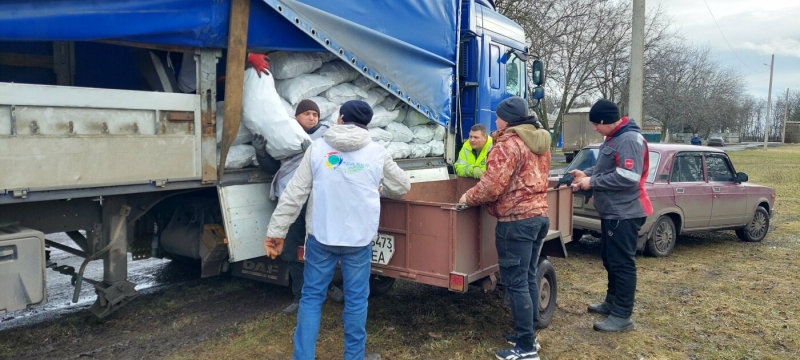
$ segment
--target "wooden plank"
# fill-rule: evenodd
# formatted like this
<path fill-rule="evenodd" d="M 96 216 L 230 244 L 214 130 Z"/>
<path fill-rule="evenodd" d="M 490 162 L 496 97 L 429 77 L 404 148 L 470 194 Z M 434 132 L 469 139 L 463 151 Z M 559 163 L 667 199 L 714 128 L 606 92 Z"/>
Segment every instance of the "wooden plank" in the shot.
<path fill-rule="evenodd" d="M 218 170 L 218 179 L 222 179 L 228 152 L 236 136 L 240 125 L 242 110 L 242 100 L 248 29 L 250 5 L 250 0 L 232 0 L 229 24 L 229 31 L 225 88 L 225 99 L 224 120 Z"/>
<path fill-rule="evenodd" d="M 49 68 L 53 68 L 54 63 L 53 57 L 48 55 L 36 55 L 12 53 L 0 53 L 0 65 L 27 67 Z"/>

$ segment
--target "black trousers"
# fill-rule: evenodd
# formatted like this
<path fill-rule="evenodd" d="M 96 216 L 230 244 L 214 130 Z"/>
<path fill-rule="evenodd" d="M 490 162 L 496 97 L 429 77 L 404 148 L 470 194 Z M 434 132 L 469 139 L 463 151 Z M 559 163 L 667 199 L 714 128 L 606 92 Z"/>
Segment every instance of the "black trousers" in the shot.
<path fill-rule="evenodd" d="M 606 297 L 606 302 L 612 305 L 611 314 L 620 317 L 627 318 L 631 316 L 633 309 L 637 278 L 635 259 L 637 245 L 638 233 L 647 218 L 643 217 L 633 219 L 617 220 L 601 219 L 601 258 L 608 275 L 608 285 Z"/>
<path fill-rule="evenodd" d="M 302 294 L 302 289 L 304 281 L 303 275 L 304 271 L 304 263 L 299 261 L 297 255 L 297 249 L 305 244 L 306 234 L 306 223 L 305 219 L 306 211 L 306 205 L 304 205 L 296 220 L 290 226 L 284 241 L 284 247 L 282 255 L 283 259 L 288 262 L 289 273 L 291 280 L 291 286 L 295 301 L 300 301 Z"/>

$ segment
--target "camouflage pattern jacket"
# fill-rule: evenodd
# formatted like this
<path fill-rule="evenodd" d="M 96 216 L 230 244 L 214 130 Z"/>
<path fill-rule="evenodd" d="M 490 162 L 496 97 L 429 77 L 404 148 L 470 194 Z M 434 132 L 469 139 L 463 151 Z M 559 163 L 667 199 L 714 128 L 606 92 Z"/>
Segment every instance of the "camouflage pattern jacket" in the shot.
<path fill-rule="evenodd" d="M 551 142 L 550 134 L 545 130 L 537 129 L 532 125 L 523 124 L 498 131 L 494 139 L 494 145 L 488 155 L 486 170 L 478 183 L 466 193 L 467 204 L 471 206 L 486 205 L 488 212 L 502 222 L 516 221 L 537 216 L 547 216 L 548 206 L 547 201 L 548 175 L 551 155 L 549 150 Z"/>

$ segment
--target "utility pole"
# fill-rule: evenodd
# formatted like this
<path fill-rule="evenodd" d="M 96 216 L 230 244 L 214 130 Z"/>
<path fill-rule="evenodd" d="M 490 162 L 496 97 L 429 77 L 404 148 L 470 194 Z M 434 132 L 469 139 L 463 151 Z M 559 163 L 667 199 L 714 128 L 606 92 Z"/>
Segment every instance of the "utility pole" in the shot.
<path fill-rule="evenodd" d="M 764 146 L 765 151 L 768 145 L 769 127 L 770 123 L 771 103 L 772 77 L 773 78 L 774 54 L 771 57 L 771 62 L 769 66 L 770 68 L 770 75 L 768 95 L 768 102 L 766 112 L 765 125 Z"/>
<path fill-rule="evenodd" d="M 629 116 L 636 121 L 641 128 L 644 124 L 643 111 L 643 72 L 644 62 L 643 58 L 644 44 L 645 1 L 646 0 L 633 0 L 632 23 L 631 71 L 631 79 L 629 87 Z"/>
<path fill-rule="evenodd" d="M 786 95 L 785 111 L 784 116 L 784 121 L 782 129 L 781 142 L 785 144 L 785 139 L 786 125 L 788 120 L 789 102 L 789 88 L 787 88 Z"/>

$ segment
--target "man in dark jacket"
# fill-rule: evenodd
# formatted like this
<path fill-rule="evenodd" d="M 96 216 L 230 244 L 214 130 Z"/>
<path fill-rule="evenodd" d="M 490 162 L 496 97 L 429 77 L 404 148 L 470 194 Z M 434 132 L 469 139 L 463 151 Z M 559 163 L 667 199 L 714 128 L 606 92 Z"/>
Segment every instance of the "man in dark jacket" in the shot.
<path fill-rule="evenodd" d="M 575 177 L 574 181 L 584 190 L 594 189 L 594 205 L 601 217 L 601 257 L 608 276 L 608 285 L 606 297 L 602 303 L 589 305 L 588 312 L 608 315 L 607 319 L 593 324 L 596 331 L 615 332 L 631 330 L 634 326 L 631 316 L 633 309 L 636 284 L 636 269 L 635 260 L 638 232 L 648 216 L 652 213 L 652 205 L 644 187 L 649 168 L 649 156 L 648 147 L 639 127 L 633 122 L 626 119 L 621 119 L 618 108 L 613 102 L 603 99 L 595 103 L 590 110 L 589 118 L 595 131 L 605 136 L 605 140 L 599 149 L 599 154 L 596 165 L 583 171 L 577 170 L 570 171 Z"/>
<path fill-rule="evenodd" d="M 281 256 L 288 263 L 294 301 L 282 310 L 286 315 L 297 313 L 302 295 L 304 264 L 298 260 L 297 249 L 304 244 L 306 239 L 305 206 L 303 206 L 300 215 L 290 227 L 285 239 L 284 251 Z M 281 195 L 297 169 L 303 157 L 304 152 L 282 161 L 275 160 L 266 151 L 266 140 L 260 135 L 256 135 L 253 141 L 253 145 L 256 150 L 256 159 L 263 170 L 274 175 L 270 191 L 271 200 L 277 200 Z M 319 122 L 320 110 L 317 104 L 311 100 L 305 99 L 296 105 L 295 118 L 304 130 L 311 137 L 312 141 L 321 138 L 330 127 Z M 342 290 L 332 284 L 328 294 L 333 301 L 343 302 Z"/>

